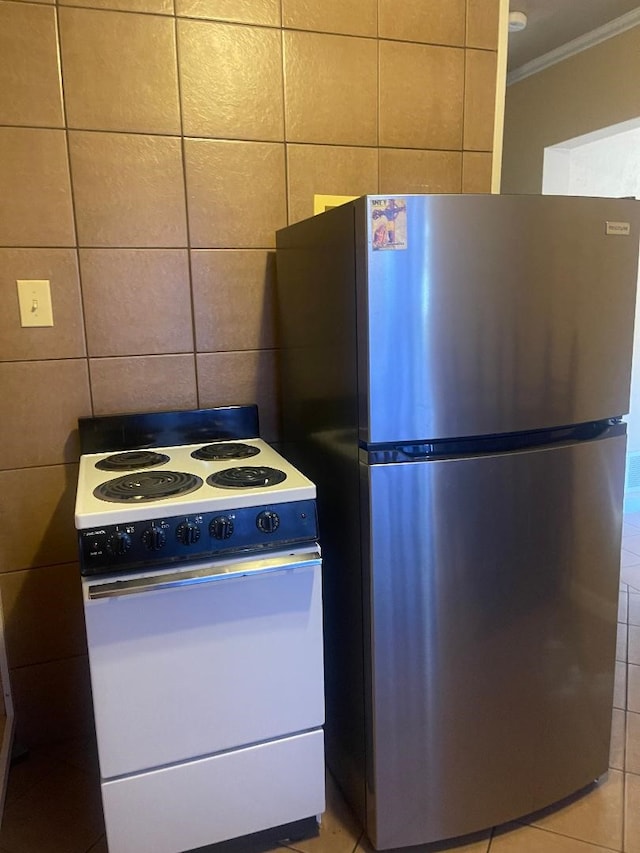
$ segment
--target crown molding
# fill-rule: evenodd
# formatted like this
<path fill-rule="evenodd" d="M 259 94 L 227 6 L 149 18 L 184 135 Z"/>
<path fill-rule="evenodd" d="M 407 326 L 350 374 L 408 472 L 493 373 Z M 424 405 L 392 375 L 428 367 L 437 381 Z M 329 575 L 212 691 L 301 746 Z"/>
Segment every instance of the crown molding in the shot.
<path fill-rule="evenodd" d="M 640 24 L 640 8 L 631 11 L 601 26 L 546 53 L 515 69 L 507 74 L 507 82 L 508 86 L 541 71 L 574 55 L 622 33 Z"/>

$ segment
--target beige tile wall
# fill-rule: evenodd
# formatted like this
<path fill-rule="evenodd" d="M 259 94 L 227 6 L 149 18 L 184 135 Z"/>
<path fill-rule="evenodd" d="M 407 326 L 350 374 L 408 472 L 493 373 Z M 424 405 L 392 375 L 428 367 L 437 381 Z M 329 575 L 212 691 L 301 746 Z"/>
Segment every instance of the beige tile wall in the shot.
<path fill-rule="evenodd" d="M 278 405 L 274 230 L 312 214 L 314 193 L 489 192 L 495 88 L 498 0 L 127 0 L 0 0 L 0 525 L 0 586 L 4 601 L 19 734 L 28 744 L 63 737 L 89 724 L 87 667 L 72 515 L 79 448 L 75 428 L 78 416 L 258 401 L 264 437 L 277 437 Z M 20 277 L 51 280 L 54 328 L 21 329 L 15 283 Z"/>

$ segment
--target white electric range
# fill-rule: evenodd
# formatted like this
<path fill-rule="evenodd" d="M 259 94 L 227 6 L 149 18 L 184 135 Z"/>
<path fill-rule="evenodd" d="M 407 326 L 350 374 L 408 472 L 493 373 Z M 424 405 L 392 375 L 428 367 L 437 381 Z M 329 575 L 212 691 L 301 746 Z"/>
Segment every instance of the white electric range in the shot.
<path fill-rule="evenodd" d="M 314 485 L 257 435 L 257 422 L 247 430 L 247 411 L 221 410 L 85 419 L 80 423 L 81 443 L 93 450 L 105 443 L 105 449 L 81 456 L 76 511 L 83 593 L 106 830 L 110 853 L 177 853 L 321 814 L 324 809 L 324 783 L 321 558 L 318 544 Z"/>

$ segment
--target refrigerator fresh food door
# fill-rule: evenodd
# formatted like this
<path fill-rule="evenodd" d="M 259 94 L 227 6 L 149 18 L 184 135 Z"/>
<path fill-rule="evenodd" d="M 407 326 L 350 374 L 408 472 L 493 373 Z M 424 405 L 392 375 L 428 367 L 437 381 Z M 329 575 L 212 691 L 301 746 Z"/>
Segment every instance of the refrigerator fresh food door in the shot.
<path fill-rule="evenodd" d="M 424 843 L 465 834 L 496 825 L 546 806 L 588 784 L 607 771 L 613 696 L 625 435 L 500 455 L 372 466 L 363 470 L 370 508 L 370 682 L 367 830 L 379 849 Z"/>
<path fill-rule="evenodd" d="M 533 196 L 466 196 L 407 196 L 397 200 L 396 230 L 396 247 L 375 247 L 376 206 L 381 197 L 359 199 L 360 245 L 366 240 L 365 261 L 358 266 L 358 329 L 360 404 L 360 439 L 367 443 L 397 442 L 524 431 L 598 420 L 627 413 L 628 409 L 640 216 L 638 202 L 626 200 Z"/>

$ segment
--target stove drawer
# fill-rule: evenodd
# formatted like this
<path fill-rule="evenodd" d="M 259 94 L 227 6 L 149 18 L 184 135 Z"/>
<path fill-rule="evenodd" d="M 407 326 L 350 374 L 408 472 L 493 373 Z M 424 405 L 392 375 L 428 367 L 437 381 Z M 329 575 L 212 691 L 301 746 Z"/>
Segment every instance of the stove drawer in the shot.
<path fill-rule="evenodd" d="M 323 733 L 319 730 L 272 742 L 104 783 L 102 789 L 109 853 L 177 853 L 320 814 L 324 811 L 324 756 Z"/>
<path fill-rule="evenodd" d="M 105 780 L 313 729 L 324 723 L 321 580 L 321 561 L 317 551 L 296 557 L 282 554 L 282 569 L 244 576 L 235 574 L 128 594 L 84 601 L 94 707 L 101 774 Z"/>

